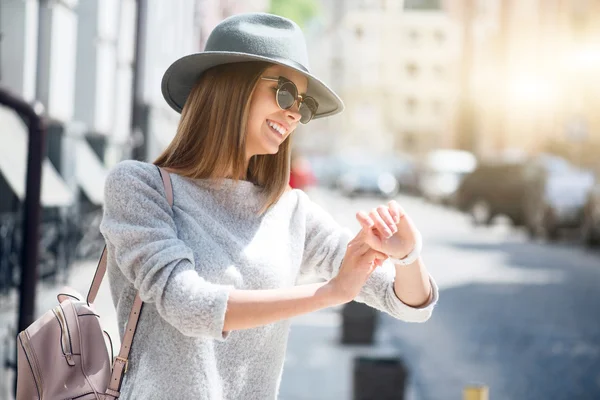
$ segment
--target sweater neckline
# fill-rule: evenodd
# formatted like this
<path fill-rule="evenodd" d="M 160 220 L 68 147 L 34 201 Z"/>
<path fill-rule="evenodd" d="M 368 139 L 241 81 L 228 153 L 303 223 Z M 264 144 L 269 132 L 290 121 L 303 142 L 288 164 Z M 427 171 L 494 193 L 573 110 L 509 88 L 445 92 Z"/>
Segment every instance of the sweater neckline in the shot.
<path fill-rule="evenodd" d="M 204 178 L 200 179 L 181 177 L 206 193 L 210 193 L 214 204 L 220 208 L 236 215 L 244 217 L 258 215 L 265 203 L 266 198 L 261 186 L 257 185 L 252 182 L 243 180 L 236 180 L 228 178 Z"/>

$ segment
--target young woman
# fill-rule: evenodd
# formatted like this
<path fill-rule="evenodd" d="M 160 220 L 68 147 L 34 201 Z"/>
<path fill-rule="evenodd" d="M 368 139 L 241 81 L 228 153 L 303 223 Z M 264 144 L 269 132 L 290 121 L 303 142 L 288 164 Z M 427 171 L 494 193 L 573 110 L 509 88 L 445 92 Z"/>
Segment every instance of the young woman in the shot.
<path fill-rule="evenodd" d="M 109 281 L 122 332 L 137 291 L 144 302 L 121 391 L 122 399 L 276 399 L 278 391 L 291 317 L 351 301 L 356 299 L 404 321 L 419 322 L 429 319 L 438 291 L 419 256 L 420 234 L 396 202 L 356 215 L 363 228 L 354 238 L 301 191 L 288 188 L 290 168 L 290 136 L 299 123 L 341 112 L 343 102 L 325 85 L 308 72 L 304 39 L 299 27 L 287 19 L 267 14 L 242 14 L 225 19 L 210 35 L 206 51 L 176 60 L 163 77 L 163 93 L 168 103 L 182 115 L 175 139 L 153 164 L 125 160 L 110 171 L 105 190 L 106 205 L 101 230 L 107 242 Z M 169 207 L 157 165 L 170 172 L 175 204 Z M 299 277 L 308 275 L 323 278 L 323 283 L 295 285 Z"/>

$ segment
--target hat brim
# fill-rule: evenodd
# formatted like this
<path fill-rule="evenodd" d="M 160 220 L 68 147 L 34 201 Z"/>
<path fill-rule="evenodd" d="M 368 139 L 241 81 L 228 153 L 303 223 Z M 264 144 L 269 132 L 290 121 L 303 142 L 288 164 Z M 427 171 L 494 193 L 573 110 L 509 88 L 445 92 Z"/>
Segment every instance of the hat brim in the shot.
<path fill-rule="evenodd" d="M 261 56 L 244 53 L 207 51 L 186 56 L 177 60 L 168 68 L 163 77 L 161 85 L 162 94 L 169 105 L 180 114 L 193 87 L 203 72 L 212 67 L 225 64 L 249 61 L 263 61 L 286 66 L 299 72 L 308 78 L 307 95 L 312 96 L 320 104 L 314 119 L 333 115 L 343 111 L 344 105 L 341 99 L 324 83 L 309 73 L 301 66 L 287 60 Z"/>

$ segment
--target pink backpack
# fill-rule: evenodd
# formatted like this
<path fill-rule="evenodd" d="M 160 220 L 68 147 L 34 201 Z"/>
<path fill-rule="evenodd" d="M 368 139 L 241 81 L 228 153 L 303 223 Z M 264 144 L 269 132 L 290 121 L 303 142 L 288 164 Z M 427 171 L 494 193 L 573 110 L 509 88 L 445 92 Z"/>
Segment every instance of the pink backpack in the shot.
<path fill-rule="evenodd" d="M 80 295 L 63 293 L 57 295 L 59 305 L 47 312 L 17 336 L 17 400 L 61 400 L 65 399 L 80 400 L 113 400 L 118 398 L 123 374 L 127 372 L 128 356 L 142 305 L 139 293 L 135 298 L 127 324 L 125 333 L 118 356 L 111 363 L 112 347 L 109 355 L 104 337 L 109 335 L 101 328 L 99 315 L 96 314 L 93 304 L 106 270 L 106 248 L 104 248 L 86 300 L 82 301 Z M 172 207 L 173 199 L 171 183 L 168 172 L 159 168 L 168 202 Z"/>

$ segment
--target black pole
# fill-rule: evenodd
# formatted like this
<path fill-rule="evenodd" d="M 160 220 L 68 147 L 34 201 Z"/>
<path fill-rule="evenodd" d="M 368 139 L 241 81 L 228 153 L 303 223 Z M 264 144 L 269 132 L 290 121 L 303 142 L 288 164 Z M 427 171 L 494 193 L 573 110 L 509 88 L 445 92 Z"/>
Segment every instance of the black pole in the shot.
<path fill-rule="evenodd" d="M 26 181 L 26 189 L 23 220 L 23 236 L 21 254 L 21 272 L 19 288 L 19 303 L 18 332 L 24 331 L 35 319 L 35 309 L 39 238 L 40 208 L 42 164 L 45 142 L 45 127 L 41 117 L 42 107 L 35 108 L 20 98 L 3 88 L 0 88 L 0 103 L 14 110 L 25 122 L 29 129 L 28 151 Z"/>

